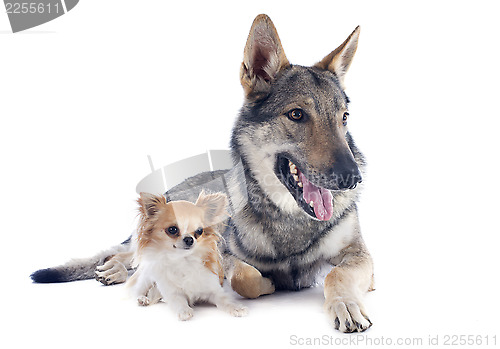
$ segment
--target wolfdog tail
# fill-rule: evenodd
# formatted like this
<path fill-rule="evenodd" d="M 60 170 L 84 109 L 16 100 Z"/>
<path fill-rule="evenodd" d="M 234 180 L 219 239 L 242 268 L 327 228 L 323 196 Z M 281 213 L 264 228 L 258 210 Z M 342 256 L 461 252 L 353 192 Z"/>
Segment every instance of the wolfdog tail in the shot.
<path fill-rule="evenodd" d="M 73 259 L 62 265 L 35 271 L 30 276 L 33 282 L 38 283 L 58 283 L 75 281 L 80 280 L 91 279 L 95 277 L 95 271 L 96 267 L 103 264 L 112 256 L 120 252 L 128 251 L 130 247 L 130 237 L 121 244 L 100 252 L 93 257 L 81 259 Z"/>

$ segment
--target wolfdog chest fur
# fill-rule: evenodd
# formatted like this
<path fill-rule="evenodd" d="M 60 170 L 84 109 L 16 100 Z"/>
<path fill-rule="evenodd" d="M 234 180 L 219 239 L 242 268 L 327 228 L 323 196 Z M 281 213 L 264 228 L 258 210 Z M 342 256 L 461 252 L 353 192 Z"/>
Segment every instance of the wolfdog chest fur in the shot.
<path fill-rule="evenodd" d="M 330 266 L 343 249 L 349 245 L 355 237 L 357 218 L 356 205 L 352 201 L 348 207 L 339 207 L 334 218 L 328 222 L 312 220 L 299 211 L 295 213 L 285 213 L 273 204 L 263 192 L 258 200 L 250 195 L 248 204 L 232 217 L 224 234 L 229 252 L 258 269 L 263 275 L 272 279 L 277 290 L 296 290 L 314 285 L 321 270 L 325 267 Z"/>

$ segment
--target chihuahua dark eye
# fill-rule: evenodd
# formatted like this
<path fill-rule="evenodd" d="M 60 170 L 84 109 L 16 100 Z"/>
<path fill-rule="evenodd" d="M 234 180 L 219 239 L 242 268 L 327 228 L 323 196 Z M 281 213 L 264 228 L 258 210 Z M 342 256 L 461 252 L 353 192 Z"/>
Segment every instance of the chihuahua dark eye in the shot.
<path fill-rule="evenodd" d="M 167 228 L 166 231 L 169 235 L 175 236 L 178 235 L 179 231 L 177 227 L 175 226 L 171 226 Z"/>
<path fill-rule="evenodd" d="M 195 236 L 196 238 L 200 237 L 203 233 L 204 232 L 203 228 L 198 228 L 195 232 Z"/>
<path fill-rule="evenodd" d="M 303 110 L 301 109 L 295 109 L 291 110 L 286 114 L 289 119 L 293 121 L 299 121 L 303 119 L 305 114 Z"/>
<path fill-rule="evenodd" d="M 347 113 L 346 111 L 343 115 L 343 125 L 346 126 L 347 124 L 347 122 L 349 115 L 348 111 Z"/>

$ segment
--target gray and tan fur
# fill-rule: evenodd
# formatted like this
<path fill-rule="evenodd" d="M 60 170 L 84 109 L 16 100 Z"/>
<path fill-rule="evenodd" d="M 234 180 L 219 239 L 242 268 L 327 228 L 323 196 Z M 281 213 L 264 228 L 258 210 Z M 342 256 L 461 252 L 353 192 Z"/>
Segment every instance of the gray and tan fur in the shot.
<path fill-rule="evenodd" d="M 214 183 L 213 179 L 224 176 L 226 192 L 231 202 L 232 216 L 225 224 L 224 238 L 226 242 L 224 264 L 225 274 L 233 289 L 244 297 L 253 298 L 279 290 L 298 290 L 315 285 L 322 270 L 330 268 L 324 283 L 325 309 L 332 324 L 342 332 L 364 331 L 371 326 L 363 302 L 364 294 L 373 288 L 373 263 L 360 232 L 356 202 L 358 198 L 365 161 L 347 130 L 348 106 L 349 101 L 344 91 L 343 81 L 356 50 L 360 31 L 359 27 L 336 49 L 314 66 L 307 67 L 289 64 L 274 25 L 266 15 L 259 15 L 254 21 L 246 44 L 241 71 L 241 81 L 246 98 L 232 133 L 231 148 L 235 164 L 240 162 L 239 170 L 204 173 L 189 179 L 165 194 L 172 199 L 195 200 L 200 190 L 221 191 L 205 183 Z M 97 279 L 105 284 L 125 282 L 133 251 L 117 254 L 97 269 Z M 333 210 L 324 221 L 303 197 L 304 190 L 291 173 L 287 172 L 288 164 L 290 172 L 296 167 L 315 192 L 333 196 Z M 93 276 L 92 266 L 96 263 L 90 261 L 80 266 L 82 274 L 74 279 Z M 65 275 L 67 268 L 62 266 L 37 272 Z M 330 204 L 326 201 L 323 208 L 330 209 Z M 44 282 L 35 273 L 33 279 Z M 244 183 L 245 191 L 237 189 Z"/>

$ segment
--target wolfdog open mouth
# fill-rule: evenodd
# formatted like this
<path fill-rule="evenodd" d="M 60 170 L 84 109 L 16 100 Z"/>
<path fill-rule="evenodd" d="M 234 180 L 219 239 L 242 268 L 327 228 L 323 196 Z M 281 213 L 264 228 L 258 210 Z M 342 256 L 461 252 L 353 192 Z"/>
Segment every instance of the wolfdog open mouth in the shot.
<path fill-rule="evenodd" d="M 326 221 L 332 217 L 333 213 L 333 196 L 329 189 L 319 187 L 312 183 L 311 183 L 294 162 L 282 155 L 277 156 L 276 173 L 281 182 L 285 185 L 300 207 L 311 216 L 319 220 Z"/>

